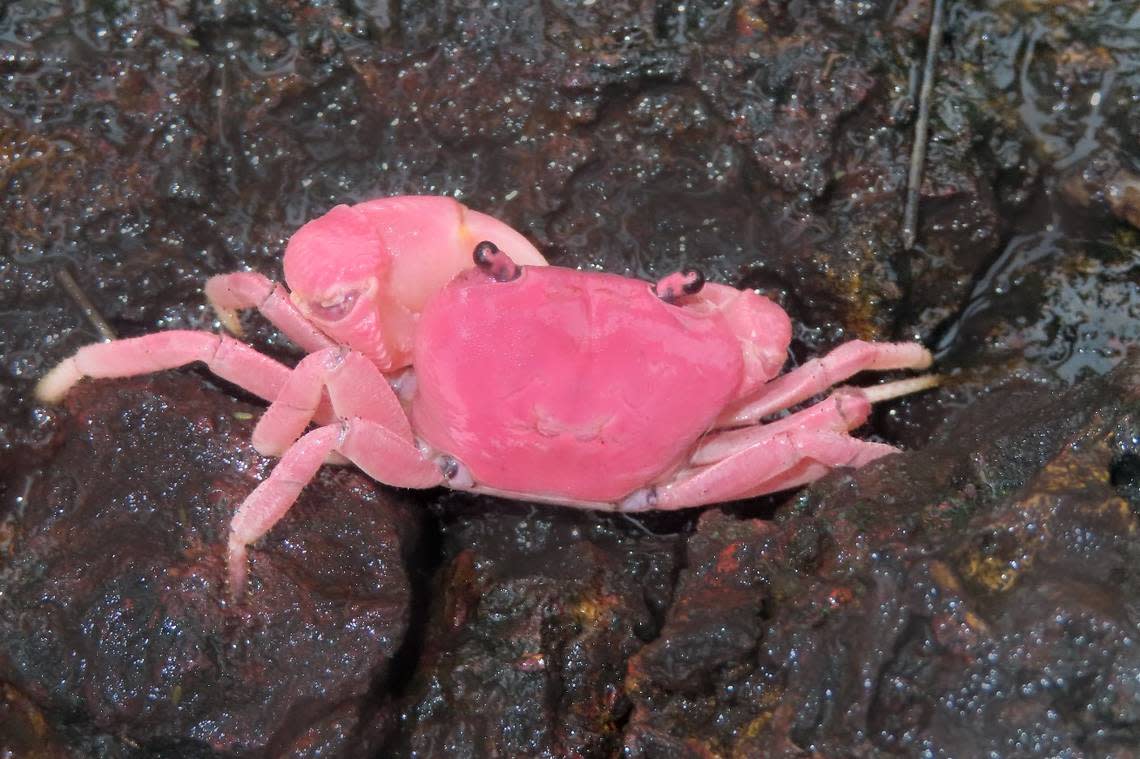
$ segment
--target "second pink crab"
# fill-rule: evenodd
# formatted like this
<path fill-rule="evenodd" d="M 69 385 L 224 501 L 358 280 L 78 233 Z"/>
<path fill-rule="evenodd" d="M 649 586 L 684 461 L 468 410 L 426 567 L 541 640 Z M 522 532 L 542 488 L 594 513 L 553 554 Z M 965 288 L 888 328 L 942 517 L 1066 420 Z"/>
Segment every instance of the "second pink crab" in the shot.
<path fill-rule="evenodd" d="M 524 237 L 503 223 L 441 197 L 398 197 L 339 207 L 300 228 L 286 248 L 284 267 L 289 291 L 258 274 L 243 272 L 213 277 L 205 293 L 231 331 L 238 332 L 235 310 L 254 307 L 310 354 L 290 369 L 236 340 L 209 332 L 173 331 L 87 346 L 47 374 L 36 390 L 43 400 L 58 401 L 80 378 L 133 376 L 202 360 L 218 375 L 271 402 L 253 433 L 256 450 L 282 459 L 232 517 L 228 554 L 231 585 L 240 592 L 245 580 L 247 546 L 272 529 L 323 463 L 348 460 L 382 483 L 412 489 L 438 486 L 534 501 L 627 512 L 680 508 L 755 496 L 811 482 L 835 467 L 858 467 L 897 449 L 848 434 L 867 419 L 872 402 L 931 386 L 925 376 L 868 388 L 840 387 L 814 406 L 766 423 L 759 421 L 802 403 L 861 370 L 925 369 L 932 359 L 921 345 L 852 342 L 781 376 L 791 336 L 790 319 L 778 305 L 756 293 L 710 283 L 691 269 L 655 282 L 550 266 Z"/>

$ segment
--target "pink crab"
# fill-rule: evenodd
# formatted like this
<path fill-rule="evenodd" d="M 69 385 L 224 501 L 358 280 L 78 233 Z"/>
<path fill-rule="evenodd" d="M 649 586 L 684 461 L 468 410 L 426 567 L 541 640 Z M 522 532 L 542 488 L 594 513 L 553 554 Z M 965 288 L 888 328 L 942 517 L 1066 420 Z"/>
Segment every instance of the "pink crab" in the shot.
<path fill-rule="evenodd" d="M 245 582 L 247 548 L 282 518 L 322 463 L 348 460 L 382 483 L 410 489 L 439 486 L 518 499 L 625 512 L 675 509 L 760 495 L 811 482 L 836 467 L 858 467 L 897 449 L 848 435 L 866 420 L 873 402 L 930 387 L 933 378 L 920 377 L 867 388 L 843 387 L 808 408 L 767 423 L 759 421 L 800 404 L 861 370 L 925 369 L 932 358 L 922 345 L 850 342 L 781 376 L 791 336 L 790 318 L 775 303 L 753 292 L 712 284 L 691 269 L 653 283 L 607 274 L 551 267 L 524 237 L 499 221 L 441 197 L 396 197 L 336 208 L 303 226 L 290 240 L 283 263 L 290 292 L 258 274 L 243 272 L 211 277 L 204 289 L 224 325 L 237 334 L 236 309 L 254 308 L 309 353 L 292 370 L 232 338 L 208 332 L 172 331 L 86 346 L 45 375 L 36 389 L 41 400 L 58 401 L 82 377 L 127 377 L 203 361 L 214 373 L 271 402 L 252 434 L 257 451 L 282 458 L 270 474 L 241 504 L 232 518 L 228 547 L 230 585 L 239 594 Z"/>

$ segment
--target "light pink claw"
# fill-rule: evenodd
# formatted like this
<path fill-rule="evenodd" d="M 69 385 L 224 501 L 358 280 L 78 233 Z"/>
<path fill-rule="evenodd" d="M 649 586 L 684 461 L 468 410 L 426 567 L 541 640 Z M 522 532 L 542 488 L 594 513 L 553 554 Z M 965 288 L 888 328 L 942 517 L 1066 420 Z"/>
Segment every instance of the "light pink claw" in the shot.
<path fill-rule="evenodd" d="M 814 359 L 763 386 L 757 398 L 729 410 L 721 419 L 722 426 L 750 424 L 766 416 L 788 408 L 807 400 L 837 383 L 865 370 L 926 369 L 932 364 L 932 356 L 927 349 L 916 343 L 870 343 L 863 341 L 853 341 L 839 346 L 822 358 Z M 937 382 L 931 379 L 927 387 Z"/>
<path fill-rule="evenodd" d="M 36 386 L 36 397 L 45 402 L 58 402 L 81 378 L 112 378 L 136 376 L 179 367 L 198 361 L 203 361 L 214 374 L 266 400 L 273 400 L 288 378 L 290 370 L 285 366 L 242 343 L 225 336 L 203 331 L 174 330 L 85 346 L 52 369 Z"/>
<path fill-rule="evenodd" d="M 242 332 L 236 311 L 255 308 L 287 337 L 307 351 L 315 351 L 334 346 L 334 342 L 312 325 L 291 302 L 286 291 L 282 286 L 255 272 L 236 272 L 212 277 L 206 282 L 204 293 L 226 329 L 234 335 L 241 336 Z"/>

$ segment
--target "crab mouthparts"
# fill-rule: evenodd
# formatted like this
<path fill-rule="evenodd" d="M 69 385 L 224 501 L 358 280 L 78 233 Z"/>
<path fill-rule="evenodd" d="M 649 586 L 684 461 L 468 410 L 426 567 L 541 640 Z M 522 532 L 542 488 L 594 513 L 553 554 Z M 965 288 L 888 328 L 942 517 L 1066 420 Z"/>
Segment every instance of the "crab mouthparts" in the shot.
<path fill-rule="evenodd" d="M 322 302 L 310 304 L 310 311 L 316 317 L 325 321 L 337 321 L 344 318 L 353 308 L 359 296 L 359 290 L 346 292 Z"/>

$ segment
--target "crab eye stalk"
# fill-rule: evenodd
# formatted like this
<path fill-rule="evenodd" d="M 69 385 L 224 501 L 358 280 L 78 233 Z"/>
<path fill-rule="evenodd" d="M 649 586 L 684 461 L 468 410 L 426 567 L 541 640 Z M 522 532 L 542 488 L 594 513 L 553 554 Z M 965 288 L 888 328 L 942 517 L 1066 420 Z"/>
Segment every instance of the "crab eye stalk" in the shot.
<path fill-rule="evenodd" d="M 694 268 L 690 268 L 664 277 L 653 286 L 653 291 L 659 298 L 667 303 L 673 303 L 684 295 L 693 295 L 701 291 L 705 283 L 705 278 L 702 272 Z"/>
<path fill-rule="evenodd" d="M 703 274 L 700 270 L 693 268 L 683 270 L 682 274 L 685 279 L 682 288 L 683 292 L 688 295 L 698 294 L 705 284 L 705 278 Z"/>
<path fill-rule="evenodd" d="M 513 261 L 509 256 L 490 241 L 482 241 L 475 247 L 473 255 L 474 262 L 477 267 L 499 282 L 507 282 L 518 278 L 522 272 L 522 268 Z"/>
<path fill-rule="evenodd" d="M 315 317 L 326 322 L 333 322 L 341 320 L 350 313 L 355 305 L 359 295 L 359 291 L 348 291 L 323 301 L 310 301 L 309 306 L 310 313 Z"/>

